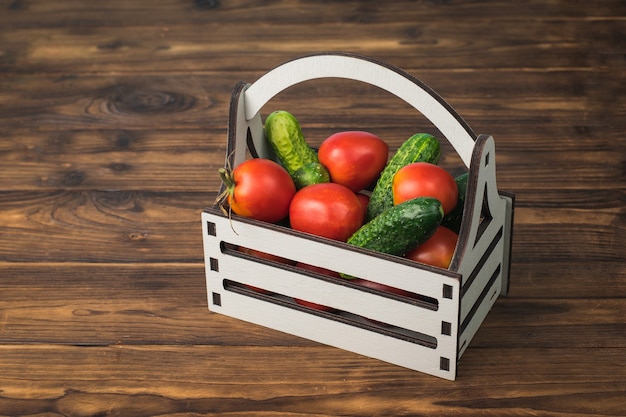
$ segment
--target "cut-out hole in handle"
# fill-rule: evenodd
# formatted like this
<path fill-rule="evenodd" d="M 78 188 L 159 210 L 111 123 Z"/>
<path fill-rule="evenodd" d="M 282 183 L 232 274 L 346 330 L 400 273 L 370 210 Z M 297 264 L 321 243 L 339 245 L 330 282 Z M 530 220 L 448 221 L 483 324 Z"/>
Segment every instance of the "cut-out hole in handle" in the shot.
<path fill-rule="evenodd" d="M 465 166 L 469 168 L 476 135 L 458 113 L 441 97 L 421 81 L 405 71 L 372 58 L 350 53 L 324 53 L 305 56 L 282 64 L 263 75 L 243 92 L 243 100 L 244 114 L 238 114 L 239 110 L 238 106 L 231 106 L 231 117 L 242 118 L 241 122 L 250 121 L 256 117 L 265 104 L 280 92 L 296 84 L 306 81 L 323 78 L 343 78 L 367 83 L 387 91 L 403 100 L 425 116 L 449 141 L 460 156 Z M 232 110 L 236 110 L 234 115 Z"/>

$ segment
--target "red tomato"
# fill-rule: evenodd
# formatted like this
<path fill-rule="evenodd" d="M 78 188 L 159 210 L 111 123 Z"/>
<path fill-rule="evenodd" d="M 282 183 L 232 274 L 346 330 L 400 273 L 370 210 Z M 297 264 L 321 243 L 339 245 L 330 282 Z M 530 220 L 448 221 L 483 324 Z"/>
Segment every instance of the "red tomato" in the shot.
<path fill-rule="evenodd" d="M 405 257 L 412 260 L 441 268 L 448 269 L 457 244 L 458 236 L 455 232 L 443 226 L 439 226 L 433 235 L 425 242 L 416 248 L 408 252 Z"/>
<path fill-rule="evenodd" d="M 293 198 L 289 209 L 290 223 L 293 229 L 344 242 L 362 225 L 364 217 L 362 205 L 354 192 L 342 185 L 334 183 L 322 183 L 307 186 L 298 191 Z"/>
<path fill-rule="evenodd" d="M 369 195 L 367 195 L 363 193 L 356 193 L 357 196 L 362 205 L 363 209 L 364 215 L 365 216 L 367 212 L 367 207 L 369 203 L 369 199 L 370 199 Z"/>
<path fill-rule="evenodd" d="M 289 205 L 296 191 L 295 183 L 285 169 L 275 162 L 267 159 L 255 158 L 244 161 L 230 173 L 226 170 L 220 170 L 220 174 L 227 189 L 227 200 L 233 212 L 239 215 L 273 223 L 281 220 L 286 217 L 289 211 Z"/>
<path fill-rule="evenodd" d="M 363 189 L 374 182 L 385 167 L 388 157 L 388 145 L 381 139 L 371 133 L 359 131 L 346 131 L 333 134 L 322 142 L 318 151 L 319 160 L 329 171 L 332 182 L 344 185 L 355 192 Z"/>
<path fill-rule="evenodd" d="M 303 269 L 313 271 L 321 274 L 330 276 L 340 278 L 340 274 L 334 271 L 324 268 L 308 264 L 302 263 L 297 263 L 296 266 Z M 323 311 L 331 312 L 336 311 L 334 308 L 327 306 L 315 303 L 300 299 L 294 298 L 295 302 L 301 305 L 318 310 Z"/>
<path fill-rule="evenodd" d="M 458 188 L 454 178 L 451 174 L 440 166 L 424 162 L 416 162 L 402 167 L 396 174 L 393 179 L 392 184 L 394 204 L 399 204 L 405 201 L 418 197 L 432 197 L 438 199 L 441 203 L 445 214 L 448 214 L 456 206 L 458 198 Z"/>

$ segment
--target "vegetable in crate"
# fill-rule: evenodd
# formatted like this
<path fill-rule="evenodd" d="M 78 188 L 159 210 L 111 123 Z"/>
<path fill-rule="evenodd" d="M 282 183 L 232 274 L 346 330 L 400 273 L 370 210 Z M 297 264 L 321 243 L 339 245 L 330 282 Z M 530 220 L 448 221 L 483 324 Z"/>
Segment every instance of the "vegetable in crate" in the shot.
<path fill-rule="evenodd" d="M 296 192 L 295 184 L 285 169 L 275 162 L 268 159 L 254 158 L 245 161 L 238 165 L 232 172 L 224 168 L 219 169 L 219 173 L 225 186 L 224 192 L 219 195 L 216 203 L 222 206 L 226 201 L 232 211 L 239 215 L 273 223 L 277 222 L 285 218 L 289 211 L 289 205 Z"/>
<path fill-rule="evenodd" d="M 378 177 L 387 163 L 389 147 L 382 139 L 372 133 L 361 131 L 343 131 L 331 135 L 321 143 L 318 152 L 319 161 L 329 170 L 331 181 L 345 186 L 355 192 L 362 190 L 373 183 Z"/>
<path fill-rule="evenodd" d="M 422 197 L 413 199 L 391 207 L 363 226 L 348 239 L 347 243 L 364 248 L 393 255 L 402 256 L 425 241 L 432 236 L 443 218 L 443 209 L 441 204 L 437 199 L 429 197 Z"/>
<path fill-rule="evenodd" d="M 417 197 L 433 197 L 438 199 L 443 206 L 444 214 L 448 214 L 453 210 L 457 203 L 458 191 L 457 185 L 454 178 L 450 173 L 440 166 L 425 162 L 417 162 L 405 166 L 400 169 L 393 178 L 392 184 L 393 200 L 395 205 Z"/>
<path fill-rule="evenodd" d="M 406 258 L 422 263 L 445 269 L 449 268 L 458 240 L 458 235 L 446 227 L 440 225 L 429 239 L 406 254 Z"/>
<path fill-rule="evenodd" d="M 330 182 L 330 177 L 328 171 L 319 161 L 316 151 L 307 144 L 298 121 L 291 113 L 283 110 L 278 110 L 269 114 L 266 119 L 264 129 L 266 138 L 274 150 L 279 161 L 292 177 L 298 189 L 313 184 Z"/>
<path fill-rule="evenodd" d="M 363 218 L 365 219 L 367 212 L 367 208 L 369 201 L 369 195 L 364 192 L 357 192 L 356 195 L 361 203 L 363 211 Z"/>
<path fill-rule="evenodd" d="M 439 141 L 432 135 L 425 133 L 417 133 L 412 136 L 401 145 L 387 164 L 380 176 L 372 192 L 367 209 L 366 221 L 370 221 L 387 209 L 393 206 L 393 201 L 392 184 L 393 178 L 399 169 L 411 163 L 422 161 L 437 164 L 439 161 L 441 150 Z"/>
<path fill-rule="evenodd" d="M 310 185 L 298 191 L 292 199 L 289 210 L 289 217 L 292 229 L 344 242 L 362 225 L 364 216 L 362 204 L 356 194 L 346 187 L 335 183 L 323 183 Z"/>
<path fill-rule="evenodd" d="M 465 200 L 467 187 L 468 173 L 464 173 L 456 177 L 455 180 L 458 190 L 458 194 L 457 203 L 454 209 L 443 218 L 442 222 L 442 226 L 448 227 L 451 230 L 458 234 L 460 230 L 461 223 L 463 216 Z"/>
<path fill-rule="evenodd" d="M 308 185 L 330 182 L 330 178 L 329 173 L 325 166 L 319 162 L 311 162 L 305 164 L 294 172 L 292 176 L 297 189 L 301 189 Z"/>

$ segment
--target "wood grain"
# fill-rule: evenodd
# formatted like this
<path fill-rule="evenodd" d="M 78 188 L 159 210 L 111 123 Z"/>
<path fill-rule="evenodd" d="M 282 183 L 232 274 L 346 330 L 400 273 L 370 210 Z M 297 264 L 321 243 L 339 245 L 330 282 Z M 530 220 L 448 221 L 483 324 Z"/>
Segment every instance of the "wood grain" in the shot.
<path fill-rule="evenodd" d="M 229 0 L 87 1 L 0 0 L 0 416 L 403 416 L 626 416 L 626 147 L 626 95 L 624 50 L 626 5 L 623 1 L 571 2 L 561 0 L 518 2 L 409 1 L 384 2 L 351 0 L 338 2 Z M 301 55 L 329 50 L 361 53 L 395 65 L 418 77 L 448 101 L 476 132 L 495 136 L 498 187 L 516 195 L 510 295 L 498 300 L 459 363 L 459 377 L 452 383 L 207 311 L 200 215 L 214 200 L 220 183 L 215 171 L 224 164 L 230 94 L 238 81 L 252 82 L 273 67 Z M 395 97 L 368 85 L 332 79 L 296 85 L 273 99 L 262 113 L 284 107 L 298 116 L 308 141 L 315 146 L 336 130 L 363 129 L 381 135 L 393 149 L 414 132 L 439 133 L 428 120 Z M 443 140 L 442 165 L 456 173 L 464 168 L 451 147 Z"/>
<path fill-rule="evenodd" d="M 51 343 L 77 345 L 170 345 L 181 344 L 204 345 L 316 345 L 303 339 L 281 335 L 274 331 L 208 312 L 202 263 L 108 263 L 46 262 L 43 267 L 34 262 L 2 264 L 5 278 L 0 287 L 4 298 L 0 302 L 2 340 L 7 343 Z M 499 301 L 481 329 L 473 346 L 494 348 L 517 347 L 626 347 L 625 305 L 622 300 L 626 295 L 626 277 L 613 281 L 610 294 L 603 287 L 587 293 L 570 294 L 568 298 L 540 298 L 513 287 L 512 295 Z M 554 284 L 565 287 L 568 281 L 564 279 Z M 571 341 L 572 332 L 580 336 Z M 571 317 L 578 317 L 573 323 Z"/>
<path fill-rule="evenodd" d="M 610 373 L 621 359 L 621 349 L 604 349 L 601 356 L 588 355 L 588 349 L 571 349 L 582 358 L 580 366 L 572 367 L 568 359 L 554 350 L 512 349 L 467 352 L 468 362 L 484 364 L 478 368 L 470 364 L 464 371 L 464 390 L 454 389 L 451 384 L 406 371 L 398 371 L 388 365 L 325 347 L 279 347 L 261 348 L 233 347 L 227 351 L 217 348 L 174 346 L 168 347 L 62 347 L 26 346 L 18 356 L 10 349 L 2 349 L 0 364 L 5 371 L 6 384 L 0 402 L 3 410 L 23 415 L 51 412 L 68 415 L 147 415 L 184 413 L 188 415 L 275 415 L 279 416 L 330 415 L 405 415 L 429 413 L 451 417 L 458 410 L 469 414 L 516 415 L 531 402 L 535 410 L 554 415 L 597 413 L 598 408 L 592 405 L 603 399 L 609 402 L 602 409 L 605 415 L 620 415 L 619 396 L 625 384 Z M 514 358 L 535 372 L 512 376 L 497 364 Z M 28 388 L 29 381 L 35 381 L 40 388 L 37 398 L 27 402 L 19 398 Z M 47 355 L 58 357 L 54 364 L 38 362 Z M 29 360 L 27 369 L 14 366 L 15 360 Z M 73 386 L 72 390 L 59 390 L 59 383 L 63 386 Z M 139 367 L 144 370 L 140 376 L 131 371 Z M 517 381 L 513 386 L 503 383 L 511 378 Z"/>

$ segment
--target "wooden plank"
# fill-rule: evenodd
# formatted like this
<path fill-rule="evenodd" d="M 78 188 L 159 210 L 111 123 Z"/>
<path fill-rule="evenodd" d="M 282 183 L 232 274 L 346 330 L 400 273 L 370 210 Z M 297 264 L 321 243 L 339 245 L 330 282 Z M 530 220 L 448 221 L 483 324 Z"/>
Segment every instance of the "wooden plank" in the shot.
<path fill-rule="evenodd" d="M 100 189 L 135 190 L 139 187 L 146 191 L 216 192 L 220 187 L 217 169 L 224 165 L 226 148 L 225 130 L 166 130 L 144 131 L 120 129 L 114 130 L 30 133 L 15 131 L 0 146 L 0 180 L 3 190 L 81 190 Z M 551 145 L 563 144 L 563 149 L 547 149 L 543 143 L 548 139 L 539 135 L 496 136 L 498 185 L 501 189 L 517 193 L 522 207 L 533 197 L 542 206 L 556 206 L 560 201 L 567 205 L 569 199 L 602 205 L 607 197 L 616 202 L 622 194 L 622 161 L 621 144 L 617 132 L 602 139 L 594 137 L 587 140 L 564 135 L 550 138 Z M 386 129 L 381 127 L 366 130 L 387 134 L 393 152 L 406 137 L 406 132 L 434 132 L 425 126 L 417 126 L 410 130 L 403 128 Z M 465 169 L 456 153 L 443 138 L 439 136 L 443 147 L 441 165 L 457 173 Z M 311 142 L 323 140 L 331 131 L 344 130 L 345 126 L 340 129 L 307 129 Z M 558 159 L 561 169 L 556 171 L 552 164 Z M 552 190 L 541 195 L 538 190 Z M 589 195 L 596 195 L 600 200 L 591 199 Z"/>
<path fill-rule="evenodd" d="M 6 189 L 51 188 L 135 188 L 139 182 L 147 188 L 191 190 L 217 189 L 216 176 L 205 174 L 222 165 L 230 90 L 239 77 L 231 75 L 219 77 L 203 75 L 196 77 L 144 77 L 122 76 L 107 80 L 91 76 L 66 78 L 21 76 L 6 84 L 0 103 L 3 136 L 7 138 L 1 145 L 0 179 Z M 560 188 L 577 188 L 581 179 L 567 172 L 576 169 L 597 188 L 620 188 L 623 122 L 606 123 L 610 114 L 626 114 L 624 106 L 618 105 L 607 111 L 612 102 L 582 95 L 575 100 L 567 88 L 562 87 L 562 73 L 546 75 L 536 71 L 523 87 L 538 84 L 517 100 L 504 99 L 521 93 L 505 87 L 518 81 L 508 77 L 488 79 L 492 87 L 478 74 L 461 76 L 428 72 L 438 86 L 452 80 L 442 93 L 478 131 L 495 135 L 498 152 L 499 179 L 504 186 L 519 179 L 525 187 L 542 188 L 547 184 L 558 184 Z M 355 128 L 370 130 L 397 146 L 414 131 L 438 132 L 423 117 L 396 98 L 353 83 L 335 81 L 297 87 L 267 107 L 267 112 L 277 108 L 286 108 L 298 115 L 311 143 L 315 146 L 333 131 Z M 500 88 L 498 102 L 509 103 L 496 108 L 475 104 L 482 91 Z M 455 154 L 444 142 L 443 165 L 460 166 Z M 624 89 L 617 73 L 608 73 L 606 88 Z M 532 105 L 548 99 L 548 91 L 552 96 L 551 120 L 545 120 L 545 107 Z M 566 84 L 583 76 L 580 72 L 566 73 Z M 561 160 L 564 170 L 552 170 L 552 161 Z M 60 86 L 67 93 L 62 96 L 54 93 Z M 177 175 L 181 176 L 167 185 L 163 182 Z M 572 126 L 570 120 L 580 120 L 581 124 Z M 321 112 L 311 113 L 311 107 L 320 108 Z M 38 126 L 36 132 L 23 126 Z"/>
<path fill-rule="evenodd" d="M 331 7 L 317 7 L 313 2 L 284 1 L 259 3 L 247 0 L 232 0 L 226 3 L 215 1 L 198 1 L 181 4 L 173 0 L 157 0 L 150 3 L 152 13 L 146 13 L 142 6 L 119 0 L 112 0 L 103 5 L 79 0 L 69 0 L 61 3 L 41 2 L 30 3 L 21 1 L 3 0 L 0 5 L 6 12 L 1 15 L 0 24 L 11 28 L 39 26 L 52 27 L 69 25 L 85 26 L 89 25 L 134 26 L 138 20 L 147 25 L 167 25 L 187 20 L 191 26 L 204 22 L 239 22 L 253 24 L 262 21 L 278 24 L 285 22 L 313 24 L 326 21 L 337 21 L 369 23 L 374 22 L 415 22 L 414 14 L 420 16 L 419 22 L 442 16 L 458 20 L 470 19 L 476 22 L 481 22 L 490 18 L 490 14 L 507 17 L 513 20 L 548 20 L 565 19 L 581 21 L 607 19 L 624 14 L 624 5 L 620 0 L 604 1 L 592 6 L 585 3 L 563 4 L 558 1 L 529 1 L 524 4 L 492 3 L 487 14 L 483 5 L 459 1 L 451 1 L 441 4 L 417 3 L 411 0 L 401 0 L 385 4 L 365 4 L 361 1 L 343 1 Z"/>
<path fill-rule="evenodd" d="M 26 344 L 49 343 L 80 346 L 127 345 L 306 346 L 318 344 L 209 312 L 207 305 L 203 263 L 162 264 L 137 262 L 124 264 L 102 263 L 43 262 L 37 263 L 2 263 L 0 286 L 0 344 Z M 626 305 L 622 302 L 626 294 L 626 274 L 601 281 L 593 278 L 595 274 L 587 272 L 579 277 L 551 278 L 553 290 L 546 284 L 512 276 L 512 289 L 509 296 L 498 301 L 469 348 L 535 347 L 566 348 L 602 347 L 609 348 L 626 347 Z M 541 297 L 534 294 L 537 287 L 548 293 Z M 584 280 L 591 283 L 588 288 L 577 284 Z"/>
<path fill-rule="evenodd" d="M 173 195 L 144 193 L 140 191 L 104 192 L 51 192 L 46 194 L 22 195 L 18 193 L 3 196 L 8 203 L 2 211 L 3 232 L 1 237 L 0 250 L 5 260 L 18 261 L 35 261 L 138 262 L 203 262 L 200 214 L 203 208 L 212 204 L 216 194 L 206 193 L 184 193 Z M 19 206 L 16 200 L 21 200 L 25 205 Z"/>
<path fill-rule="evenodd" d="M 170 71 L 226 71 L 245 68 L 266 69 L 293 57 L 308 53 L 328 51 L 348 51 L 364 53 L 406 68 L 559 68 L 568 67 L 581 68 L 596 67 L 600 62 L 619 63 L 620 36 L 624 35 L 623 25 L 618 18 L 604 17 L 596 19 L 573 20 L 554 18 L 547 24 L 543 19 L 491 19 L 486 25 L 477 25 L 476 21 L 465 17 L 448 20 L 454 30 L 442 30 L 443 21 L 437 19 L 427 20 L 419 14 L 420 8 L 411 7 L 402 21 L 366 22 L 340 20 L 300 23 L 285 19 L 260 26 L 238 21 L 211 22 L 204 19 L 198 23 L 142 24 L 122 27 L 94 24 L 93 20 L 79 21 L 64 27 L 15 27 L 5 41 L 0 69 L 12 73 L 17 68 L 27 72 L 74 72 L 109 73 L 128 70 L 143 73 Z M 601 45 L 596 40 L 600 35 L 605 35 Z M 580 54 L 579 50 L 586 50 L 588 54 Z"/>
<path fill-rule="evenodd" d="M 216 170 L 224 165 L 226 144 L 224 131 L 156 131 L 151 133 L 117 130 L 93 132 L 80 131 L 31 135 L 27 138 L 16 136 L 4 142 L 5 151 L 1 157 L 0 178 L 3 190 L 82 190 L 99 189 L 134 190 L 139 187 L 148 191 L 216 192 L 221 184 Z M 540 205 L 557 205 L 564 194 L 579 201 L 587 196 L 612 194 L 615 201 L 622 193 L 622 156 L 619 142 L 606 138 L 604 149 L 586 150 L 595 146 L 604 147 L 595 140 L 574 142 L 568 137 L 560 141 L 567 147 L 563 150 L 516 150 L 511 140 L 502 135 L 503 140 L 497 143 L 498 184 L 500 189 L 517 193 L 523 206 L 526 198 L 537 198 Z M 442 138 L 443 150 L 441 165 L 457 173 L 466 170 L 455 151 Z M 312 135 L 325 139 L 326 130 L 307 130 Z M 407 138 L 397 128 L 393 145 Z M 559 160 L 561 170 L 554 170 L 552 162 Z M 550 193 L 539 195 L 536 191 L 550 189 Z M 529 147 L 536 136 L 528 139 Z M 413 129 L 412 131 L 433 131 L 425 129 Z M 522 142 L 523 138 L 517 136 L 516 141 Z M 559 140 L 554 138 L 551 143 L 556 144 Z M 603 205 L 603 199 L 595 202 Z"/>
<path fill-rule="evenodd" d="M 0 181 L 4 190 L 24 190 L 35 189 L 52 191 L 62 189 L 86 190 L 95 189 L 132 190 L 151 190 L 215 193 L 219 187 L 218 169 L 224 166 L 226 155 L 226 131 L 179 130 L 175 131 L 157 130 L 150 133 L 137 130 L 120 129 L 104 131 L 70 131 L 35 134 L 25 132 L 23 136 L 15 132 L 11 139 L 3 142 L 5 150 L 0 157 Z"/>
<path fill-rule="evenodd" d="M 458 383 L 440 380 L 327 347 L 229 347 L 136 346 L 80 347 L 41 345 L 20 347 L 0 346 L 1 385 L 0 406 L 9 415 L 36 415 L 54 410 L 67 415 L 96 415 L 114 412 L 126 415 L 225 415 L 258 416 L 270 414 L 278 416 L 367 415 L 420 415 L 426 412 L 443 416 L 458 415 L 458 410 L 484 415 L 520 415 L 520 410 L 527 409 L 540 414 L 563 417 L 582 412 L 599 416 L 621 415 L 623 410 L 623 397 L 626 392 L 624 368 L 615 366 L 623 361 L 621 349 L 484 349 L 468 351 L 462 362 L 458 381 L 466 388 L 458 390 Z"/>
<path fill-rule="evenodd" d="M 158 75 L 115 74 L 110 76 L 84 75 L 74 72 L 64 75 L 34 75 L 15 74 L 0 79 L 0 118 L 3 130 L 35 126 L 44 131 L 61 130 L 133 129 L 166 126 L 168 130 L 185 129 L 226 129 L 230 94 L 238 81 L 254 82 L 263 73 L 247 71 L 241 72 L 215 73 L 211 72 Z M 558 133 L 568 129 L 567 134 L 587 140 L 595 137 L 602 143 L 603 133 L 615 134 L 625 122 L 617 117 L 614 127 L 602 123 L 615 114 L 626 114 L 626 105 L 617 99 L 620 92 L 625 92 L 621 71 L 601 71 L 593 75 L 584 70 L 508 72 L 476 71 L 458 73 L 450 69 L 441 71 L 400 67 L 426 83 L 454 107 L 476 131 L 496 135 L 502 131 L 512 133 L 517 126 L 517 134 Z M 264 110 L 262 115 L 278 107 L 287 108 L 300 118 L 304 127 L 315 128 L 363 123 L 367 126 L 392 127 L 427 122 L 420 114 L 399 99 L 374 87 L 348 80 L 329 79 L 312 81 L 295 86 L 277 96 Z M 59 88 L 63 90 L 62 96 L 57 93 Z"/>
<path fill-rule="evenodd" d="M 42 261 L 132 262 L 138 260 L 156 262 L 202 261 L 202 249 L 200 212 L 215 201 L 215 193 L 170 193 L 130 191 L 52 191 L 45 193 L 13 192 L 0 193 L 0 224 L 3 230 L 0 240 L 0 251 L 5 259 L 17 262 Z M 606 262 L 607 268 L 623 276 L 623 271 L 619 264 L 624 261 L 624 233 L 617 232 L 624 228 L 624 207 L 581 211 L 576 208 L 541 210 L 525 209 L 517 209 L 513 242 L 514 262 L 540 262 L 573 263 Z"/>
<path fill-rule="evenodd" d="M 513 262 L 511 268 L 511 282 L 510 295 L 535 298 L 550 298 L 557 294 L 565 298 L 582 298 L 586 297 L 599 298 L 623 297 L 624 291 L 624 279 L 626 272 L 623 256 L 616 255 L 616 261 L 607 261 L 595 262 L 585 259 L 579 260 L 569 257 L 563 257 L 558 260 L 551 260 L 544 256 L 536 261 L 529 256 L 524 256 L 524 252 L 513 248 Z M 529 250 L 535 247 L 529 243 L 525 247 Z"/>
<path fill-rule="evenodd" d="M 0 344 L 31 344 L 48 343 L 83 346 L 130 345 L 267 345 L 313 345 L 303 339 L 291 337 L 257 326 L 253 326 L 208 312 L 203 264 L 159 264 L 137 262 L 128 264 L 49 264 L 44 268 L 29 264 L 0 264 L 3 278 L 0 284 L 0 291 L 3 295 L 0 301 Z"/>

